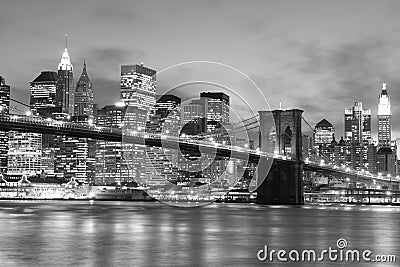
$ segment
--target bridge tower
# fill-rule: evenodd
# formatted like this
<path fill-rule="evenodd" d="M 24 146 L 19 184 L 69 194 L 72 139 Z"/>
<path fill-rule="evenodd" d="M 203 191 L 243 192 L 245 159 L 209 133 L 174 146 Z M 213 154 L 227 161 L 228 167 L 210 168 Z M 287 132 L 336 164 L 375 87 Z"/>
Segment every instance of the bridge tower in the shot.
<path fill-rule="evenodd" d="M 266 152 L 272 152 L 270 148 L 274 148 L 274 153 L 286 156 L 288 160 L 274 159 L 271 167 L 268 173 L 262 166 L 270 166 L 271 163 L 264 162 L 272 159 L 263 159 L 259 162 L 258 173 L 258 180 L 262 182 L 257 191 L 257 203 L 262 204 L 304 204 L 302 174 L 303 170 L 302 155 L 302 133 L 301 129 L 302 115 L 303 111 L 298 109 L 293 109 L 289 110 L 259 111 L 260 125 L 260 150 Z M 275 123 L 273 125 L 272 116 Z"/>

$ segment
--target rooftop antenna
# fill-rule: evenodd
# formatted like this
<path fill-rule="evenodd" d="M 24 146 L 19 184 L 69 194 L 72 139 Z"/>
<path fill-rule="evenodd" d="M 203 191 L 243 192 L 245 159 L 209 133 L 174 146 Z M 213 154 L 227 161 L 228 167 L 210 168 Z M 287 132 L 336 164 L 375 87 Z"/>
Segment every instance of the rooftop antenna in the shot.
<path fill-rule="evenodd" d="M 282 101 L 280 99 L 279 108 L 281 111 L 282 109 Z"/>

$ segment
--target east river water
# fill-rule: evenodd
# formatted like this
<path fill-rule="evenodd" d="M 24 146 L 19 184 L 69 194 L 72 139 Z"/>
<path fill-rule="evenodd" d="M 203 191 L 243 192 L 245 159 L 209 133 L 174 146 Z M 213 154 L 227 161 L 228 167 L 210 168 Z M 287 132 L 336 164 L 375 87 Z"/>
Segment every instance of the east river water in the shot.
<path fill-rule="evenodd" d="M 400 207 L 378 206 L 322 205 L 287 206 L 262 206 L 254 204 L 212 204 L 197 208 L 177 208 L 160 203 L 81 201 L 0 201 L 0 266 L 256 266 L 400 266 Z M 273 261 L 260 261 L 256 254 L 267 245 L 269 250 L 299 250 L 314 249 L 317 253 L 330 247 L 337 249 L 337 241 L 341 238 L 347 241 L 347 249 L 371 250 L 374 255 L 397 255 L 397 263 L 379 263 L 332 261 L 326 256 L 323 261 L 317 263 L 303 262 L 278 262 L 275 254 Z"/>

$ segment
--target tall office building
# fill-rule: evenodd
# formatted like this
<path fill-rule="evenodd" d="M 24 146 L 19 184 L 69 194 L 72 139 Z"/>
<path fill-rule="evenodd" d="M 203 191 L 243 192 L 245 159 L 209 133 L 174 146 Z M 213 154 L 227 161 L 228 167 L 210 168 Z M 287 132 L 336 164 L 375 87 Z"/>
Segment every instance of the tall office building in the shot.
<path fill-rule="evenodd" d="M 334 160 L 333 151 L 334 150 L 330 148 L 335 144 L 331 142 L 335 141 L 334 136 L 335 130 L 333 126 L 330 122 L 325 119 L 322 120 L 316 124 L 314 134 L 314 148 L 316 152 L 327 160 Z"/>
<path fill-rule="evenodd" d="M 21 174 L 34 175 L 39 174 L 42 170 L 42 134 L 36 133 L 26 133 L 14 131 L 9 131 L 8 152 L 8 165 L 7 174 Z M 31 109 L 38 108 L 44 108 L 51 107 L 52 97 L 51 90 L 54 89 L 51 84 L 50 86 L 45 85 L 44 80 L 51 80 L 52 73 L 41 73 L 31 84 L 31 93 L 34 92 L 34 97 L 31 97 Z"/>
<path fill-rule="evenodd" d="M 42 135 L 35 133 L 24 133 L 13 131 L 9 131 L 9 139 L 8 166 L 7 173 L 10 174 L 20 175 L 24 174 L 29 175 L 36 175 L 40 173 L 42 169 L 41 155 L 42 151 Z"/>
<path fill-rule="evenodd" d="M 72 178 L 84 183 L 93 184 L 95 179 L 95 151 L 96 141 L 86 138 L 82 138 L 62 136 L 56 136 L 54 141 L 55 145 L 55 160 L 54 167 L 56 176 L 60 179 L 69 180 Z"/>
<path fill-rule="evenodd" d="M 218 123 L 225 123 L 225 124 L 229 123 L 229 115 L 230 111 L 229 106 L 229 96 L 222 92 L 202 92 L 200 95 L 200 99 L 204 101 L 204 113 L 207 119 L 207 129 L 210 133 L 216 128 Z"/>
<path fill-rule="evenodd" d="M 382 88 L 382 90 L 379 96 L 378 111 L 378 146 L 381 147 L 390 147 L 391 143 L 391 116 L 392 118 L 391 110 L 390 97 L 388 94 L 387 90 L 386 83 L 383 83 Z"/>
<path fill-rule="evenodd" d="M 56 112 L 60 112 L 62 111 L 56 108 L 56 93 L 57 89 L 58 77 L 57 73 L 52 71 L 43 71 L 30 83 L 30 87 L 31 95 L 30 102 L 31 110 L 35 112 L 35 111 L 41 116 L 46 117 L 51 116 L 52 113 Z"/>
<path fill-rule="evenodd" d="M 69 55 L 67 48 L 67 36 L 66 38 L 65 50 L 62 55 L 61 60 L 58 66 L 58 79 L 56 95 L 56 106 L 61 108 L 61 112 L 66 114 L 73 115 L 74 113 L 74 85 L 73 70 L 73 66 L 71 63 Z"/>
<path fill-rule="evenodd" d="M 391 175 L 395 175 L 396 171 L 396 155 L 390 147 L 382 147 L 380 148 L 379 148 L 376 154 L 377 160 L 377 172 L 381 173 L 384 175 L 390 174 Z"/>
<path fill-rule="evenodd" d="M 371 134 L 371 109 L 365 110 L 363 109 L 362 102 L 355 102 L 354 106 L 349 109 L 345 109 L 345 141 L 349 143 L 351 147 L 351 153 L 352 167 L 356 169 L 368 169 L 368 146 L 372 143 Z"/>
<path fill-rule="evenodd" d="M 314 139 L 314 144 L 317 149 L 320 145 L 325 145 L 330 144 L 333 138 L 335 131 L 334 127 L 333 126 L 330 122 L 325 119 L 322 120 L 316 124 L 315 128 Z"/>
<path fill-rule="evenodd" d="M 156 71 L 146 67 L 143 64 L 139 65 L 121 65 L 121 84 L 120 97 L 121 101 L 130 106 L 134 106 L 140 109 L 145 110 L 149 112 L 153 107 L 156 101 Z"/>
<path fill-rule="evenodd" d="M 94 119 L 94 110 L 93 105 L 94 97 L 93 93 L 92 84 L 87 73 L 86 66 L 86 62 L 84 61 L 82 73 L 77 83 L 75 91 L 74 100 L 74 110 L 75 116 L 85 116 L 92 120 Z"/>
<path fill-rule="evenodd" d="M 56 96 L 58 80 L 58 75 L 56 72 L 48 71 L 42 71 L 30 84 L 30 90 L 31 94 L 30 101 L 30 107 L 34 114 L 43 117 L 52 117 L 54 113 L 61 113 L 61 108 L 57 106 L 56 100 Z M 54 135 L 50 134 L 33 134 L 38 135 L 37 138 L 41 138 L 41 170 L 45 172 L 47 176 L 54 174 L 54 154 L 55 150 L 54 141 Z"/>
<path fill-rule="evenodd" d="M 357 143 L 366 146 L 371 143 L 371 109 L 365 110 L 363 109 L 362 102 L 355 102 L 354 106 L 349 109 L 345 109 L 345 140 L 352 143 L 357 144 Z"/>
<path fill-rule="evenodd" d="M 182 115 L 181 122 L 183 126 L 187 123 L 204 117 L 204 105 L 202 101 L 200 100 L 194 100 L 189 103 L 182 105 L 182 110 L 181 117 Z"/>
<path fill-rule="evenodd" d="M 10 86 L 6 85 L 5 80 L 1 75 L 0 77 L 0 114 L 9 114 L 10 96 Z M 0 129 L 0 173 L 6 173 L 7 171 L 7 164 L 8 144 L 8 132 L 2 131 Z"/>
<path fill-rule="evenodd" d="M 213 135 L 212 140 L 218 143 L 229 142 L 231 137 L 227 133 L 230 129 L 229 121 L 230 105 L 230 101 L 229 96 L 222 92 L 201 92 L 200 96 L 204 109 L 204 115 L 207 121 L 207 133 Z M 202 171 L 203 178 L 205 178 L 206 183 L 214 183 L 216 186 L 221 185 L 228 180 L 233 180 L 237 177 L 232 177 L 233 173 L 227 176 L 227 168 L 228 164 L 235 165 L 235 163 L 230 163 L 226 161 L 226 159 L 217 157 L 210 165 L 210 166 Z"/>
<path fill-rule="evenodd" d="M 157 101 L 154 107 L 153 114 L 147 123 L 146 132 L 153 134 L 157 134 L 176 137 L 179 137 L 180 126 L 181 100 L 179 97 L 172 95 L 163 95 L 161 96 L 157 96 Z M 155 186 L 160 185 L 160 186 L 164 185 L 166 180 L 174 183 L 177 179 L 178 175 L 177 171 L 178 167 L 176 163 L 178 162 L 178 151 L 173 149 L 151 147 L 147 149 L 147 154 L 149 159 L 146 163 L 147 179 L 148 177 L 149 184 Z"/>
<path fill-rule="evenodd" d="M 142 133 L 146 127 L 146 122 L 149 118 L 156 102 L 156 71 L 146 67 L 143 64 L 139 65 L 121 65 L 120 101 L 128 106 L 124 118 L 124 129 L 128 129 Z M 129 167 L 129 179 L 141 183 L 145 180 L 146 172 L 146 153 L 145 146 L 141 144 L 123 144 L 123 158 Z"/>
<path fill-rule="evenodd" d="M 125 164 L 122 157 L 122 146 L 121 142 L 117 142 L 98 140 L 96 143 L 96 165 L 95 184 L 100 185 L 108 185 L 116 183 L 121 183 L 128 180 L 128 168 Z M 117 127 L 121 128 L 123 125 L 123 121 L 127 106 L 119 104 L 117 105 L 108 105 L 97 111 L 97 116 L 96 120 L 98 126 L 107 127 Z"/>

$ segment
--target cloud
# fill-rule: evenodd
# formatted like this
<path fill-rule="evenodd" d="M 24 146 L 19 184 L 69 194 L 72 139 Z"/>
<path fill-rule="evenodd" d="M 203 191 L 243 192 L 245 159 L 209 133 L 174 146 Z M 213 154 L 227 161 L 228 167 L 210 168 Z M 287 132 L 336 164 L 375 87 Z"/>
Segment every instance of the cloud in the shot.
<path fill-rule="evenodd" d="M 92 80 L 95 99 L 94 98 L 94 102 L 98 104 L 100 109 L 101 108 L 106 105 L 112 105 L 119 101 L 120 97 L 120 83 L 118 79 L 112 80 L 111 80 L 99 78 L 98 79 Z"/>

